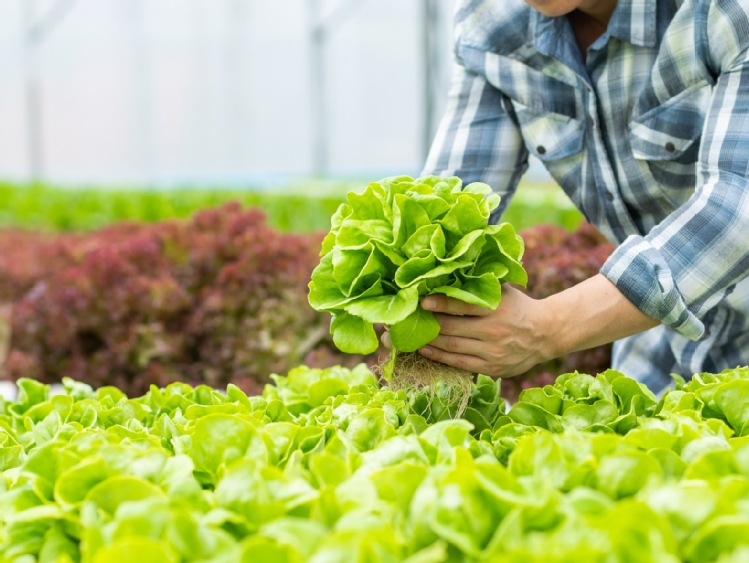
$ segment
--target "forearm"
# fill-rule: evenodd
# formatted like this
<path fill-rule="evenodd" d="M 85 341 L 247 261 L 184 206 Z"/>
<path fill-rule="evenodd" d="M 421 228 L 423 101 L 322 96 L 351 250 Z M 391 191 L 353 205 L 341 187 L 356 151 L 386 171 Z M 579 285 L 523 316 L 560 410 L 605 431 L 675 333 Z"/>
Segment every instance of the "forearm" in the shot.
<path fill-rule="evenodd" d="M 599 274 L 573 287 L 542 300 L 541 305 L 547 309 L 549 321 L 546 328 L 550 333 L 548 343 L 550 356 L 557 357 L 579 350 L 585 349 L 612 342 L 657 326 L 660 322 L 646 315 L 627 299 L 612 282 Z"/>
<path fill-rule="evenodd" d="M 569 289 L 542 300 L 533 299 L 511 285 L 503 286 L 502 301 L 497 309 L 490 310 L 441 295 L 432 295 L 424 299 L 421 304 L 424 309 L 435 312 L 441 328 L 439 336 L 419 351 L 427 357 L 459 368 L 496 377 L 510 377 L 524 373 L 538 363 L 578 350 L 610 342 L 656 326 L 659 322 L 642 313 L 607 278 L 599 274 Z"/>

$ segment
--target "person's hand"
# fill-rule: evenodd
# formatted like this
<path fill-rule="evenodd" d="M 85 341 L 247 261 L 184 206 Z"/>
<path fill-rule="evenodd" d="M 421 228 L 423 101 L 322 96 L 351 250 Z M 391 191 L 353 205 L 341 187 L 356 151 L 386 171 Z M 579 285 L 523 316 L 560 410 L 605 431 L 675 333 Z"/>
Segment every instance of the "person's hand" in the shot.
<path fill-rule="evenodd" d="M 422 308 L 433 312 L 441 327 L 439 336 L 418 351 L 427 358 L 469 371 L 496 377 L 511 377 L 523 373 L 538 363 L 576 351 L 608 343 L 657 326 L 660 322 L 642 312 L 620 292 L 612 282 L 600 273 L 574 286 L 542 300 L 532 299 L 507 283 L 502 286 L 502 299 L 497 310 L 489 310 L 440 295 L 430 295 L 421 301 Z M 389 347 L 390 343 L 386 332 L 382 341 Z"/>
<path fill-rule="evenodd" d="M 525 372 L 538 363 L 554 357 L 553 340 L 545 333 L 554 328 L 540 301 L 531 298 L 512 286 L 504 285 L 501 303 L 497 309 L 490 310 L 441 295 L 431 295 L 422 300 L 421 307 L 433 312 L 441 327 L 440 335 L 419 351 L 424 357 L 458 368 L 495 377 L 511 377 Z M 389 336 L 386 332 L 383 339 L 389 346 Z"/>

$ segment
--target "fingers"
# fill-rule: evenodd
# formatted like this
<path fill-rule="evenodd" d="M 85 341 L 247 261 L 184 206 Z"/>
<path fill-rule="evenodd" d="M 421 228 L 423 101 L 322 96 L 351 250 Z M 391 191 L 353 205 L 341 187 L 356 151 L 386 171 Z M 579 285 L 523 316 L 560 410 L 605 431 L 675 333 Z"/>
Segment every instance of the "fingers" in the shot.
<path fill-rule="evenodd" d="M 430 343 L 439 348 L 453 352 L 458 352 L 467 344 L 467 352 L 479 356 L 481 351 L 480 340 L 476 338 L 460 338 L 461 334 L 475 336 L 483 333 L 483 327 L 476 323 L 485 324 L 486 317 L 496 311 L 470 304 L 444 295 L 435 294 L 425 297 L 421 303 L 422 308 L 434 312 L 435 319 L 440 323 L 440 335 Z M 392 348 L 392 341 L 390 337 L 388 326 L 384 325 L 384 331 L 380 338 L 383 345 L 388 349 Z M 457 337 L 447 340 L 443 337 Z M 458 344 L 459 340 L 466 341 L 462 344 Z"/>
<path fill-rule="evenodd" d="M 390 336 L 389 330 L 385 330 L 382 335 L 381 334 L 380 340 L 384 346 L 388 349 L 392 349 L 392 342 Z"/>
<path fill-rule="evenodd" d="M 440 325 L 440 333 L 428 345 L 447 351 L 481 356 L 485 343 L 478 339 L 461 336 L 467 334 L 477 334 L 480 328 L 474 326 L 476 319 L 471 320 L 453 316 L 437 314 L 435 317 Z M 379 339 L 385 347 L 389 349 L 392 348 L 392 340 L 389 330 L 385 329 Z"/>
<path fill-rule="evenodd" d="M 486 347 L 486 343 L 476 339 L 447 335 L 442 332 L 429 343 L 429 347 L 438 349 L 442 351 L 464 355 L 470 355 L 482 358 L 484 357 L 483 351 Z"/>
<path fill-rule="evenodd" d="M 470 338 L 463 338 L 452 334 L 451 318 L 448 315 L 444 325 L 442 320 L 438 319 L 441 325 L 440 334 L 428 344 L 447 351 L 469 353 L 477 356 L 481 356 L 482 346 L 482 341 Z M 392 341 L 389 331 L 385 330 L 380 337 L 380 340 L 387 349 L 392 349 Z M 456 329 L 455 335 L 466 333 Z"/>
<path fill-rule="evenodd" d="M 441 348 L 456 351 L 463 345 L 455 344 L 455 339 L 445 341 L 442 336 L 455 337 L 470 335 L 475 338 L 457 338 L 468 342 L 470 353 L 481 352 L 479 335 L 483 334 L 485 322 L 484 316 L 492 312 L 482 307 L 467 304 L 458 300 L 439 295 L 432 295 L 424 299 L 424 301 L 434 300 L 437 302 L 427 303 L 433 306 L 434 315 L 440 326 L 440 335 L 432 343 Z M 385 347 L 392 348 L 392 342 L 389 332 L 389 326 L 383 325 L 384 331 L 380 338 Z M 481 319 L 475 314 L 481 312 Z M 441 311 L 453 311 L 450 313 Z"/>
<path fill-rule="evenodd" d="M 477 341 L 452 337 L 438 336 L 429 345 L 422 348 L 418 351 L 425 357 L 435 361 L 444 363 L 448 365 L 474 373 L 483 373 L 485 365 L 485 361 L 476 356 L 447 350 L 463 349 L 478 350 L 478 344 L 474 345 Z M 391 349 L 392 345 L 389 332 L 385 331 L 381 337 L 381 341 L 386 348 Z M 470 341 L 466 347 L 465 342 L 461 344 L 459 341 Z M 448 349 L 441 349 L 436 346 L 444 347 Z"/>
<path fill-rule="evenodd" d="M 476 337 L 481 329 L 479 319 L 469 317 L 465 317 L 446 314 L 437 314 L 433 315 L 440 325 L 440 334 L 455 336 L 462 336 L 469 335 Z"/>
<path fill-rule="evenodd" d="M 485 363 L 482 359 L 475 356 L 450 352 L 433 347 L 430 345 L 418 350 L 422 355 L 432 360 L 474 373 L 482 373 Z"/>
<path fill-rule="evenodd" d="M 492 310 L 480 306 L 468 304 L 462 301 L 439 294 L 434 294 L 424 298 L 421 302 L 421 306 L 423 309 L 437 313 L 444 313 L 452 315 L 477 316 L 486 316 L 490 314 Z"/>

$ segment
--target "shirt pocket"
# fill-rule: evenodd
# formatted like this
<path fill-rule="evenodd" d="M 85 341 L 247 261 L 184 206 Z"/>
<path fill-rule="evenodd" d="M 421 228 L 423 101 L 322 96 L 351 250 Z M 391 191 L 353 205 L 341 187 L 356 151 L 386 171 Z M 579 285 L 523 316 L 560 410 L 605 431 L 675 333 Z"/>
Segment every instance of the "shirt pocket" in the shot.
<path fill-rule="evenodd" d="M 581 121 L 577 119 L 579 111 L 578 94 L 576 88 L 559 77 L 548 74 L 509 57 L 492 53 L 482 53 L 485 75 L 488 81 L 502 92 L 505 109 L 518 125 L 528 151 L 542 161 L 551 171 L 555 164 L 581 152 L 583 145 L 584 130 Z"/>
<path fill-rule="evenodd" d="M 524 142 L 529 152 L 538 158 L 548 167 L 553 167 L 554 164 L 580 153 L 583 147 L 584 129 L 581 121 L 572 117 L 556 113 L 549 113 L 526 106 L 519 102 L 512 100 L 511 105 L 517 123 L 521 131 Z"/>
<path fill-rule="evenodd" d="M 634 158 L 640 162 L 641 168 L 646 168 L 670 200 L 676 204 L 682 203 L 690 196 L 695 187 L 696 168 L 702 131 L 711 93 L 711 86 L 705 82 L 691 87 L 642 114 L 633 118 L 628 125 L 632 153 Z"/>

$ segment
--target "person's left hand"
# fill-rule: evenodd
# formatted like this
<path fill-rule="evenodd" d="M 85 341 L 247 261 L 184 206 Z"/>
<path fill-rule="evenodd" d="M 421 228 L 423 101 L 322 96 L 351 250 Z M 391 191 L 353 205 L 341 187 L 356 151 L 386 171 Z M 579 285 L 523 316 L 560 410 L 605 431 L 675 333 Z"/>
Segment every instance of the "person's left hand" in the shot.
<path fill-rule="evenodd" d="M 499 307 L 493 311 L 441 295 L 431 295 L 422 300 L 421 307 L 433 312 L 441 327 L 440 334 L 426 346 L 418 351 L 427 358 L 458 368 L 495 377 L 511 377 L 525 372 L 536 364 L 555 357 L 554 342 L 550 334 L 555 327 L 541 301 L 533 299 L 510 285 L 503 285 L 502 298 Z"/>

